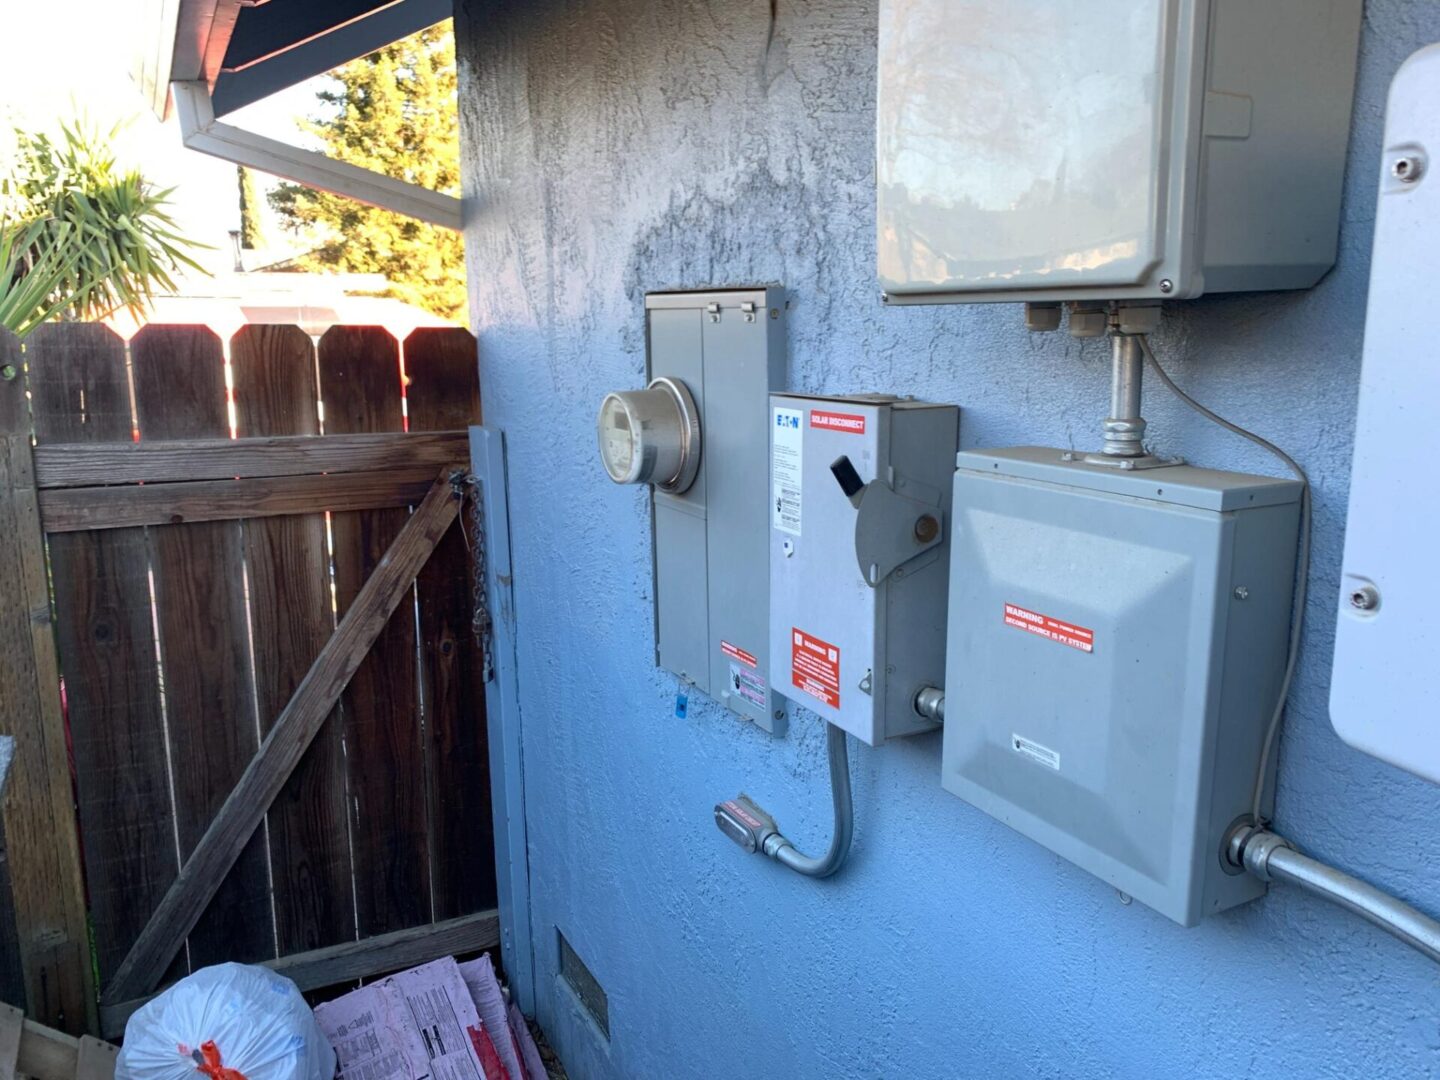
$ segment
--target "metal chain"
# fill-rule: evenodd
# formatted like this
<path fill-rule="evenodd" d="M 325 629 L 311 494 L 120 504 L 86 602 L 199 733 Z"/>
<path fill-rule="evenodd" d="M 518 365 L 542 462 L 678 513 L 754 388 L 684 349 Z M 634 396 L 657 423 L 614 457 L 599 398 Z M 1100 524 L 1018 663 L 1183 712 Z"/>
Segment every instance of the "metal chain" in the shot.
<path fill-rule="evenodd" d="M 493 677 L 493 623 L 489 606 L 487 554 L 483 502 L 483 486 L 479 477 L 471 472 L 462 479 L 469 497 L 472 535 L 467 538 L 474 564 L 472 608 L 472 630 L 480 647 L 482 656 L 482 683 L 488 683 Z M 462 528 L 464 522 L 462 510 Z"/>

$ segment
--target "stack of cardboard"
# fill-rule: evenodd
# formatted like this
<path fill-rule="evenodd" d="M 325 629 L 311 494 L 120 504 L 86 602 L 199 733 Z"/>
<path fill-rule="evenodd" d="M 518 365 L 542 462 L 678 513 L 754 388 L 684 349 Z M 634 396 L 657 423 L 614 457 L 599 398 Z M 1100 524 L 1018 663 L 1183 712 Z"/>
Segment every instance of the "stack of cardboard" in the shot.
<path fill-rule="evenodd" d="M 447 957 L 394 975 L 315 1008 L 316 1019 L 337 1053 L 340 1080 L 545 1080 L 546 1071 L 518 1008 L 507 1003 L 488 955 L 462 965 Z"/>

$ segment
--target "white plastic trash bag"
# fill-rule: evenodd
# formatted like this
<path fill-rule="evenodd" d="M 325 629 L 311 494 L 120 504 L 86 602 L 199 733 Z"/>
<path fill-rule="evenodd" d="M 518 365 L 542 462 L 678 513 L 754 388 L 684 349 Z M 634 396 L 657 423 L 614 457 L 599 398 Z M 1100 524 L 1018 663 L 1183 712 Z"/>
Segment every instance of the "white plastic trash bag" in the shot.
<path fill-rule="evenodd" d="M 263 967 L 228 963 L 205 968 L 183 979 L 144 1006 L 130 1018 L 116 1066 L 116 1080 L 200 1080 L 197 1073 L 219 1080 L 333 1080 L 336 1063 L 334 1051 L 318 1026 L 312 1012 L 293 982 Z"/>

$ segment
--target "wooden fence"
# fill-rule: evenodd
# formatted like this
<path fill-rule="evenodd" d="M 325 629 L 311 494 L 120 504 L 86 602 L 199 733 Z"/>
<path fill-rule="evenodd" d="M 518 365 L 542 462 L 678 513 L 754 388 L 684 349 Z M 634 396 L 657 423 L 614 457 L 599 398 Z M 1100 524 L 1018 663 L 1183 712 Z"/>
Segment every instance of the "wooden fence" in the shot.
<path fill-rule="evenodd" d="M 496 943 L 495 876 L 480 652 L 471 630 L 473 581 L 460 511 L 469 424 L 480 422 L 474 338 L 462 329 L 419 329 L 401 344 L 379 327 L 333 327 L 316 343 L 296 326 L 246 326 L 227 344 L 202 326 L 148 326 L 127 344 L 100 325 L 54 324 L 0 343 L 0 730 L 18 736 L 17 768 L 4 803 L 0 866 L 0 951 L 12 939 L 19 970 L 0 956 L 0 994 L 20 980 L 32 1016 L 58 1027 L 115 1034 L 141 1000 L 188 970 L 225 960 L 271 963 L 310 988 L 363 976 L 442 952 L 483 949 Z"/>

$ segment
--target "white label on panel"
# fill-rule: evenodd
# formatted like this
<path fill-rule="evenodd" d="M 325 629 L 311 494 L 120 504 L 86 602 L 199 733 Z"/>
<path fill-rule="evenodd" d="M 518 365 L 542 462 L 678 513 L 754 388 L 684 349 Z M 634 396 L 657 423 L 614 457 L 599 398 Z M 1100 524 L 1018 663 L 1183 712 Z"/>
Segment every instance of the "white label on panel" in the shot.
<path fill-rule="evenodd" d="M 1043 766 L 1058 771 L 1060 767 L 1060 755 L 1055 751 L 1020 735 L 1012 733 L 1011 744 L 1013 750 Z"/>
<path fill-rule="evenodd" d="M 803 410 L 775 408 L 772 429 L 772 524 L 774 528 L 797 536 L 801 534 L 802 512 Z"/>

